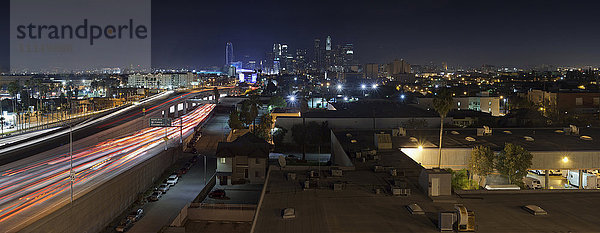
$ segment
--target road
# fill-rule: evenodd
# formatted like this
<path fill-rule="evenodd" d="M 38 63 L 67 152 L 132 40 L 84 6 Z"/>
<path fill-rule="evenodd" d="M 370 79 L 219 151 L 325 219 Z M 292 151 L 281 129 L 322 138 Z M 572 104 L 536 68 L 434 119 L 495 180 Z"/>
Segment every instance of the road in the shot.
<path fill-rule="evenodd" d="M 204 171 L 204 157 L 200 156 L 197 162 L 188 173 L 183 176 L 180 182 L 169 190 L 159 201 L 149 203 L 143 206 L 145 212 L 145 216 L 131 228 L 129 232 L 135 233 L 158 232 L 162 227 L 170 224 L 177 216 L 187 203 L 191 203 L 204 187 L 205 184 L 216 171 L 216 158 L 214 157 L 218 143 L 229 130 L 227 124 L 228 114 L 215 114 L 205 125 L 202 131 L 202 136 L 198 141 L 195 146 L 200 155 L 207 155 L 206 174 Z M 184 158 L 180 163 L 185 163 L 188 158 Z"/>
<path fill-rule="evenodd" d="M 0 230 L 9 232 L 16 231 L 31 222 L 36 220 L 69 203 L 71 183 L 69 177 L 70 164 L 69 153 L 65 151 L 65 147 L 60 147 L 35 156 L 0 167 Z M 76 199 L 106 181 L 151 157 L 165 148 L 165 130 L 169 146 L 179 145 L 180 132 L 179 128 L 146 128 L 133 134 L 119 138 L 107 140 L 92 146 L 74 149 L 72 162 L 73 172 L 73 194 Z M 182 117 L 183 126 L 181 132 L 184 137 L 193 133 L 193 128 L 206 119 L 215 106 L 213 103 L 201 106 Z"/>
<path fill-rule="evenodd" d="M 73 127 L 73 140 L 76 141 L 86 137 L 136 120 L 141 123 L 137 127 L 133 127 L 123 131 L 125 134 L 146 127 L 147 123 L 143 120 L 148 117 L 161 115 L 161 110 L 165 110 L 171 105 L 176 103 L 184 99 L 191 98 L 203 92 L 207 92 L 212 93 L 212 89 L 199 90 L 177 93 L 170 91 L 150 98 L 146 101 L 139 104 L 126 107 L 106 115 L 85 121 Z M 0 165 L 7 164 L 64 145 L 69 143 L 69 130 L 68 128 L 59 132 L 46 136 L 15 145 L 11 145 L 5 148 L 0 147 Z M 145 107 L 146 112 L 142 112 Z"/>

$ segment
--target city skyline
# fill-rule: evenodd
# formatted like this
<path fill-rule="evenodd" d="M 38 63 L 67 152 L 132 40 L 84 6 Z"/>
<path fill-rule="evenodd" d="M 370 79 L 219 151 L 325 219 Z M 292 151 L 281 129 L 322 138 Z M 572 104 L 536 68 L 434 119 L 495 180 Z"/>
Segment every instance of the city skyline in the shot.
<path fill-rule="evenodd" d="M 596 42 L 600 34 L 594 30 L 593 10 L 598 3 L 576 4 L 567 4 L 557 1 L 507 2 L 503 4 L 486 3 L 471 1 L 452 2 L 442 1 L 427 1 L 416 3 L 407 2 L 366 4 L 361 2 L 295 3 L 207 3 L 181 2 L 177 4 L 162 2 L 153 2 L 152 67 L 157 68 L 199 68 L 223 65 L 224 58 L 223 48 L 228 41 L 234 44 L 237 57 L 249 56 L 258 60 L 264 58 L 264 54 L 275 43 L 287 43 L 291 49 L 309 49 L 309 54 L 314 39 L 319 38 L 324 45 L 327 37 L 331 36 L 333 44 L 353 43 L 357 61 L 362 64 L 369 63 L 385 63 L 395 59 L 404 59 L 414 64 L 440 63 L 445 62 L 450 65 L 473 66 L 488 64 L 503 66 L 532 66 L 542 64 L 583 66 L 600 64 L 596 55 L 600 50 Z M 0 18 L 0 30 L 4 36 L 0 40 L 0 67 L 8 68 L 8 2 L 3 2 L 0 8 L 5 11 Z"/>

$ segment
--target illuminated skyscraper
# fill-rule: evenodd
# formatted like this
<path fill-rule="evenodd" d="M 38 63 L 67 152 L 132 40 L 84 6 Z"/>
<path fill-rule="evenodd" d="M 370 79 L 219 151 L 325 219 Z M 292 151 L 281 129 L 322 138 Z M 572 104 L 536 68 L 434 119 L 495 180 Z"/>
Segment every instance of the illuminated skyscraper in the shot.
<path fill-rule="evenodd" d="M 313 70 L 317 71 L 321 70 L 322 66 L 321 63 L 321 55 L 320 38 L 319 40 L 318 38 L 314 40 L 313 57 Z"/>
<path fill-rule="evenodd" d="M 233 54 L 233 46 L 231 42 L 227 42 L 226 45 L 226 54 L 225 56 L 226 62 L 225 66 L 229 67 L 232 63 L 234 59 Z"/>
<path fill-rule="evenodd" d="M 350 43 L 346 43 L 346 44 L 342 46 L 340 55 L 342 58 L 342 65 L 345 66 L 352 65 L 354 62 L 354 53 L 353 44 Z"/>
<path fill-rule="evenodd" d="M 328 36 L 326 40 L 326 51 L 331 51 L 332 49 L 332 47 L 331 36 Z"/>

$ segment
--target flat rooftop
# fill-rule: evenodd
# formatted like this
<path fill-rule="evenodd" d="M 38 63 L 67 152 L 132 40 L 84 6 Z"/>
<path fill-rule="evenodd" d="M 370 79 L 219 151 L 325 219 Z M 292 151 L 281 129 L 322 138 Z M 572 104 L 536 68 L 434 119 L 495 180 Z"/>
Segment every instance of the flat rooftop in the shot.
<path fill-rule="evenodd" d="M 333 103 L 331 104 L 338 110 L 313 110 L 304 114 L 308 118 L 387 118 L 408 118 L 431 117 L 440 117 L 434 110 L 427 110 L 407 104 L 399 103 L 394 101 L 376 100 L 368 100 L 368 101 Z"/>
<path fill-rule="evenodd" d="M 600 150 L 600 129 L 596 128 L 580 128 L 580 135 L 566 135 L 561 128 L 492 128 L 492 135 L 484 136 L 477 136 L 477 129 L 473 128 L 467 129 L 445 129 L 443 139 L 443 148 L 472 148 L 480 145 L 487 146 L 495 150 L 501 150 L 505 143 L 511 143 L 519 145 L 530 151 L 563 151 L 586 150 Z M 393 137 L 394 146 L 405 148 L 414 148 L 421 144 L 424 148 L 431 147 L 438 147 L 439 141 L 439 129 L 420 129 L 418 130 L 407 130 L 406 137 Z M 585 140 L 580 137 L 584 135 L 590 136 L 593 140 Z M 467 141 L 467 137 L 475 138 L 475 141 Z M 411 137 L 417 138 L 417 142 L 411 141 Z M 526 140 L 525 137 L 531 137 L 533 141 Z"/>
<path fill-rule="evenodd" d="M 301 183 L 309 178 L 306 171 L 283 171 L 276 169 L 272 170 L 267 184 L 266 191 L 256 224 L 256 232 L 313 232 L 317 233 L 338 232 L 440 232 L 437 228 L 438 215 L 439 211 L 454 211 L 454 204 L 463 204 L 470 212 L 474 210 L 477 232 L 589 232 L 598 230 L 597 211 L 600 206 L 600 192 L 558 192 L 501 194 L 491 192 L 451 196 L 432 199 L 426 196 L 417 185 L 417 178 L 423 168 L 399 150 L 377 152 L 381 157 L 381 161 L 356 162 L 356 171 L 343 171 L 343 177 L 332 177 L 323 172 L 316 188 L 303 190 Z M 358 144 L 362 147 L 373 147 L 373 132 L 335 132 L 344 148 Z M 387 188 L 393 179 L 405 180 L 411 190 L 410 196 L 392 196 Z M 406 177 L 394 178 L 387 172 L 374 172 L 372 168 L 375 164 L 397 168 L 400 174 Z M 533 216 L 520 207 L 530 204 L 538 205 L 549 213 L 545 216 Z M 405 206 L 414 203 L 419 205 L 425 210 L 425 215 L 411 215 Z M 296 218 L 283 220 L 280 214 L 284 208 L 295 208 Z M 330 187 L 335 183 L 343 184 L 343 190 L 334 190 Z M 286 179 L 288 172 L 296 173 L 296 180 Z M 377 195 L 373 190 L 381 187 L 384 191 Z M 353 137 L 346 137 L 346 133 L 351 133 Z M 359 141 L 352 143 L 350 138 Z"/>

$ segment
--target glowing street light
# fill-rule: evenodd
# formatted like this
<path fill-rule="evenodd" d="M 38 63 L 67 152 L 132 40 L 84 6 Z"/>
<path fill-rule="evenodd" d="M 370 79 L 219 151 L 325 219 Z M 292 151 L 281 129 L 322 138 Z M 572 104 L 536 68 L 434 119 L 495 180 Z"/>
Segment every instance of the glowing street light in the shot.
<path fill-rule="evenodd" d="M 568 156 L 567 158 L 566 156 L 562 158 L 562 162 L 565 163 L 569 162 Z"/>
<path fill-rule="evenodd" d="M 336 88 L 338 89 L 336 90 L 342 90 L 342 85 L 340 84 L 338 84 Z"/>
<path fill-rule="evenodd" d="M 294 96 L 290 96 L 288 97 L 289 101 L 294 102 L 296 101 L 296 97 Z"/>
<path fill-rule="evenodd" d="M 377 84 L 373 84 L 372 87 L 372 89 L 375 89 L 379 86 Z"/>
<path fill-rule="evenodd" d="M 364 89 L 362 90 L 366 89 L 366 85 L 364 84 L 362 84 L 361 87 L 361 89 Z"/>

